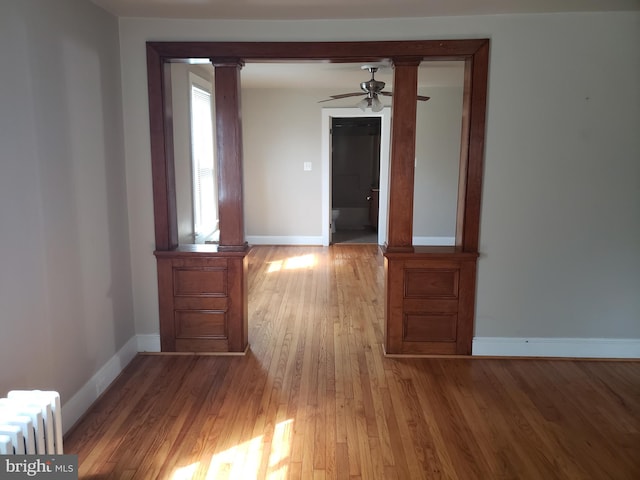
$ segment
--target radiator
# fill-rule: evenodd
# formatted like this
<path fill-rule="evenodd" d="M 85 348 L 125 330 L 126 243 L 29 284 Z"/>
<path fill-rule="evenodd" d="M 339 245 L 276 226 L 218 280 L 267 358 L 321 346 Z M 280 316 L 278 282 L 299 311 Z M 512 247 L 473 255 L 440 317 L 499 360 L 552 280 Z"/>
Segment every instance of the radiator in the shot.
<path fill-rule="evenodd" d="M 60 396 L 56 391 L 26 390 L 14 390 L 7 393 L 7 398 L 0 398 L 0 454 L 16 455 L 29 454 L 63 454 L 63 439 Z"/>

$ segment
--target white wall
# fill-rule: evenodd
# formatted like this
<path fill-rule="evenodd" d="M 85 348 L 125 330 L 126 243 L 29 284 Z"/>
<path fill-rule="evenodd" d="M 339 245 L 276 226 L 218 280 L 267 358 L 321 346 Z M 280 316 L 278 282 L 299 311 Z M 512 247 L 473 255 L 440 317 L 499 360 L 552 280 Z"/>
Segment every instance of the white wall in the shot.
<path fill-rule="evenodd" d="M 462 116 L 462 87 L 432 87 L 421 90 L 419 94 L 431 97 L 427 102 L 418 102 L 416 129 L 416 161 L 414 186 L 413 236 L 429 239 L 429 243 L 444 245 L 455 244 L 457 202 Z"/>
<path fill-rule="evenodd" d="M 322 237 L 321 147 L 321 106 L 317 102 L 325 97 L 324 93 L 306 89 L 242 89 L 242 111 L 244 154 L 245 225 L 247 236 L 265 236 Z M 312 171 L 303 171 L 304 162 L 312 162 Z"/>
<path fill-rule="evenodd" d="M 476 332 L 484 336 L 595 337 L 640 338 L 640 147 L 640 14 L 635 13 L 534 16 L 519 22 L 506 22 L 500 35 L 496 35 L 491 53 L 487 155 L 483 195 Z M 513 52 L 521 52 L 521 58 L 513 58 Z"/>
<path fill-rule="evenodd" d="M 125 135 L 136 327 L 138 333 L 158 332 L 151 182 L 145 62 L 145 40 L 226 40 L 230 41 L 339 40 L 374 40 L 491 37 L 485 173 L 481 222 L 476 325 L 476 337 L 611 337 L 640 339 L 640 197 L 640 91 L 640 13 L 620 12 L 596 14 L 514 15 L 466 17 L 338 21 L 218 21 L 138 19 L 121 19 L 121 32 Z"/>
<path fill-rule="evenodd" d="M 10 389 L 58 389 L 65 405 L 134 335 L 121 101 L 118 20 L 88 2 L 80 0 L 0 2 L 0 55 L 4 64 L 0 70 L 0 271 L 0 397 Z M 86 405 L 82 405 L 64 419 L 69 426 Z"/>
<path fill-rule="evenodd" d="M 317 102 L 326 98 L 336 90 L 319 91 L 315 89 L 242 89 L 245 196 L 245 224 L 248 237 L 292 238 L 321 239 L 322 229 L 321 156 L 321 110 L 323 106 L 353 106 L 357 99 L 346 99 L 329 104 Z M 418 112 L 418 136 L 416 148 L 416 179 L 414 221 L 414 236 L 455 241 L 458 172 L 462 110 L 462 88 L 430 87 L 420 93 L 432 97 L 428 102 L 420 102 Z M 303 171 L 303 162 L 312 162 L 312 171 Z"/>

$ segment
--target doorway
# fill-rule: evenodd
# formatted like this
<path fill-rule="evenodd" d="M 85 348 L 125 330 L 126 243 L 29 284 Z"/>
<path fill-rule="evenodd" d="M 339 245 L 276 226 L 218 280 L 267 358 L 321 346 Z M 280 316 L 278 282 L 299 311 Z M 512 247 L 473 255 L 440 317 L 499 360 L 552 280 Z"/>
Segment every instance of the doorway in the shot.
<path fill-rule="evenodd" d="M 358 108 L 322 108 L 322 189 L 323 219 L 322 239 L 325 246 L 340 240 L 339 236 L 334 240 L 332 236 L 332 211 L 334 206 L 347 208 L 339 216 L 345 215 L 342 220 L 338 217 L 338 231 L 349 232 L 353 234 L 368 234 L 367 243 L 375 243 L 382 245 L 386 242 L 387 236 L 388 185 L 389 180 L 390 108 L 386 107 L 380 112 L 362 111 Z M 334 202 L 334 177 L 333 158 L 335 154 L 334 133 L 340 131 L 338 143 L 347 140 L 347 145 L 338 148 L 344 148 L 345 156 L 349 156 L 351 152 L 358 152 L 358 144 L 363 145 L 367 140 L 363 138 L 364 133 L 373 131 L 375 123 L 379 125 L 379 146 L 376 144 L 377 160 L 369 159 L 369 173 L 362 176 L 361 184 L 357 192 L 353 188 L 347 195 L 348 199 L 338 198 L 338 203 Z M 376 219 L 370 218 L 369 204 L 378 206 Z M 353 177 L 339 179 L 339 182 L 348 183 Z M 355 132 L 361 137 L 351 142 L 356 137 Z M 346 165 L 346 170 L 355 165 Z M 360 240 L 353 243 L 366 243 Z M 342 125 L 334 129 L 335 124 Z M 374 197 L 378 195 L 378 202 Z M 343 199 L 349 202 L 342 203 Z"/>
<path fill-rule="evenodd" d="M 380 117 L 333 117 L 331 121 L 331 202 L 332 220 L 331 225 L 332 243 L 377 243 L 380 166 L 381 122 Z"/>

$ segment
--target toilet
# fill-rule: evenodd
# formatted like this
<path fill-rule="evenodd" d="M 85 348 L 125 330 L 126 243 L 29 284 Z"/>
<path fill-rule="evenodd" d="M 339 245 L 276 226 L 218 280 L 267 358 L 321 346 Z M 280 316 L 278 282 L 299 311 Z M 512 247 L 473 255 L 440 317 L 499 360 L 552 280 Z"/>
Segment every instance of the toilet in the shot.
<path fill-rule="evenodd" d="M 336 233 L 336 221 L 340 214 L 340 210 L 338 209 L 332 209 L 332 213 L 331 230 L 332 233 Z"/>

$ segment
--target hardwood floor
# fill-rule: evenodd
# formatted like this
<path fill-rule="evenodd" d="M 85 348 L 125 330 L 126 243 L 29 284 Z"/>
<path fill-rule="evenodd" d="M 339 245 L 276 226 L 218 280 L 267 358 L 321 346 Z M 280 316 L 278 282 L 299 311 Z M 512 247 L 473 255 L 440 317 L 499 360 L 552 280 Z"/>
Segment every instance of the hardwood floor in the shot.
<path fill-rule="evenodd" d="M 173 355 L 138 355 L 65 440 L 65 452 L 78 454 L 80 478 L 185 479 L 195 478 L 228 479 L 437 479 L 640 479 L 640 362 L 439 358 L 425 359 L 385 358 L 382 351 L 383 305 L 382 258 L 375 245 L 335 245 L 331 247 L 255 247 L 250 254 L 249 274 L 250 350 L 245 357 Z"/>

